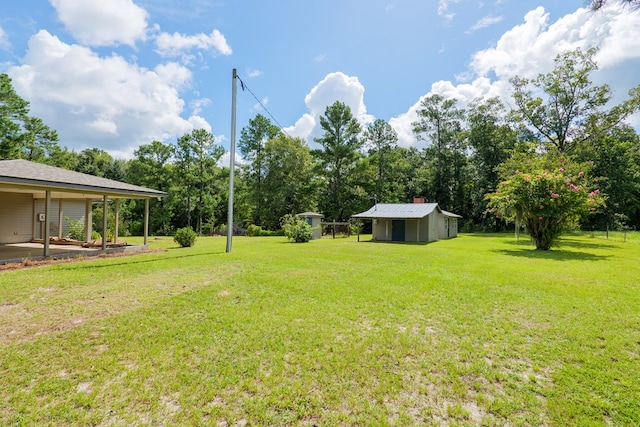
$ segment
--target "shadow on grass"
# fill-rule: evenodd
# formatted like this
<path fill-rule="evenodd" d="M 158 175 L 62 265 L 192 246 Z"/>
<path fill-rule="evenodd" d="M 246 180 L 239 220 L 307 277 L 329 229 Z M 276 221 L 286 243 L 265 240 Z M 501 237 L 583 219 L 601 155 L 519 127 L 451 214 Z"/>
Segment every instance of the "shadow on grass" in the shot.
<path fill-rule="evenodd" d="M 135 260 L 128 262 L 119 262 L 100 265 L 91 264 L 89 265 L 78 265 L 77 263 L 73 263 L 73 265 L 62 265 L 58 267 L 58 270 L 74 270 L 89 269 L 108 268 L 116 266 L 140 264 L 150 264 L 162 261 L 177 259 L 181 259 L 215 255 L 221 255 L 227 253 L 224 251 L 219 251 L 213 252 L 192 254 L 171 256 L 159 258 L 140 260 Z M 95 260 L 102 259 L 108 259 L 97 256 L 90 258 Z M 166 253 L 176 249 L 182 249 L 180 248 L 168 248 Z M 132 254 L 131 257 L 135 257 L 137 255 L 143 255 L 141 254 Z"/>
<path fill-rule="evenodd" d="M 436 242 L 437 241 L 427 242 L 417 242 L 395 241 L 381 241 L 373 240 L 369 239 L 371 240 L 366 240 L 356 241 L 356 243 L 369 243 L 385 245 L 399 245 L 420 246 L 425 246 Z"/>
<path fill-rule="evenodd" d="M 612 257 L 608 255 L 596 255 L 591 253 L 578 251 L 564 251 L 558 248 L 547 251 L 536 250 L 535 248 L 531 247 L 526 249 L 511 249 L 495 250 L 494 252 L 509 256 L 522 257 L 533 259 L 547 259 L 561 261 L 572 261 L 576 260 L 585 261 L 603 261 Z"/>
<path fill-rule="evenodd" d="M 559 251 L 566 247 L 572 248 L 605 249 L 612 250 L 613 249 L 612 245 L 603 242 L 591 241 L 586 241 L 583 239 L 579 239 L 563 238 L 557 242 L 557 246 L 552 247 L 552 251 Z M 534 244 L 526 238 L 518 240 L 514 240 L 506 241 L 505 244 L 529 248 L 534 249 Z"/>

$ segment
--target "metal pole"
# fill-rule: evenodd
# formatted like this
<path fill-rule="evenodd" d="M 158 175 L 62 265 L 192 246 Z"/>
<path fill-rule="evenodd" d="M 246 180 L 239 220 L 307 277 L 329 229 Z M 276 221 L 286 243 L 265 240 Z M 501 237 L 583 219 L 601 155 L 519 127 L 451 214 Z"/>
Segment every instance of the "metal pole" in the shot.
<path fill-rule="evenodd" d="M 232 246 L 233 224 L 233 210 L 234 188 L 235 151 L 236 125 L 236 94 L 237 90 L 236 86 L 237 74 L 237 70 L 234 68 L 232 72 L 232 95 L 231 130 L 230 153 L 230 173 L 229 188 L 228 211 L 227 234 L 227 240 L 226 251 L 227 253 L 231 252 Z"/>

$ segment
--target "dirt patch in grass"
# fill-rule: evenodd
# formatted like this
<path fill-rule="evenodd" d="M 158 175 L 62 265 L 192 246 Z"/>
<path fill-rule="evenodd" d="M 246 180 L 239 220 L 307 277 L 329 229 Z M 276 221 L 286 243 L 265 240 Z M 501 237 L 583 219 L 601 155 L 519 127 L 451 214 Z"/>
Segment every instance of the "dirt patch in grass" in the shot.
<path fill-rule="evenodd" d="M 84 281 L 75 285 L 69 285 L 38 287 L 28 292 L 0 302 L 0 348 L 14 344 L 32 341 L 40 336 L 59 333 L 80 327 L 108 317 L 132 310 L 141 309 L 157 303 L 164 299 L 185 293 L 195 288 L 214 285 L 230 272 L 209 276 L 204 280 L 200 277 L 186 278 L 182 281 L 167 279 L 174 274 L 164 271 L 150 271 L 132 287 L 129 278 L 125 276 L 115 276 L 106 282 L 100 280 Z"/>

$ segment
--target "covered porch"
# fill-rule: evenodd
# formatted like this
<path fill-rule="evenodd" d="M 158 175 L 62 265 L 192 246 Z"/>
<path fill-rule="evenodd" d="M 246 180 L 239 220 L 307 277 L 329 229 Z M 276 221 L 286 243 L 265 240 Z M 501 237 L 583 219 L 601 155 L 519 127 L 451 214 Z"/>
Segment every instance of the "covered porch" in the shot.
<path fill-rule="evenodd" d="M 106 237 L 108 213 L 111 206 L 115 217 L 114 243 L 118 242 L 118 228 L 119 202 L 124 199 L 141 199 L 145 201 L 144 220 L 144 243 L 142 249 L 146 248 L 148 243 L 149 201 L 150 197 L 164 197 L 167 193 L 121 182 L 18 159 L 0 161 L 0 246 L 0 260 L 8 259 L 45 258 L 54 256 L 101 253 L 109 251 L 124 251 L 127 247 L 110 247 Z M 63 221 L 71 208 L 79 211 L 84 223 L 84 242 L 90 242 L 92 233 L 92 205 L 97 199 L 103 206 L 103 234 L 100 247 L 84 247 L 77 245 L 56 245 L 63 237 Z M 30 244 L 21 247 L 17 244 Z"/>

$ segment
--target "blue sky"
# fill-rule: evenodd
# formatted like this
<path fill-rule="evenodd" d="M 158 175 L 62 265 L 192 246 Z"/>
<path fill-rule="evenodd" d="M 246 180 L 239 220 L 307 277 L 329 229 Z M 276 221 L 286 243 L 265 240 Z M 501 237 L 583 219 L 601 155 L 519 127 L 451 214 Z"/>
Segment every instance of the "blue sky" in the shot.
<path fill-rule="evenodd" d="M 499 96 L 509 101 L 509 76 L 531 77 L 552 69 L 554 55 L 566 49 L 598 47 L 600 68 L 593 80 L 611 85 L 619 102 L 630 88 L 640 83 L 640 12 L 625 11 L 615 4 L 596 14 L 586 11 L 586 0 L 334 0 L 316 1 L 284 0 L 112 0 L 94 3 L 84 0 L 25 0 L 4 4 L 0 21 L 0 72 L 9 73 L 19 94 L 31 103 L 31 111 L 59 132 L 61 145 L 77 150 L 98 147 L 119 158 L 130 158 L 137 147 L 155 140 L 172 142 L 195 127 L 209 129 L 226 149 L 229 145 L 232 68 L 236 68 L 243 82 L 290 135 L 304 138 L 311 143 L 320 134 L 319 117 L 336 99 L 347 103 L 364 126 L 376 118 L 388 120 L 399 134 L 402 146 L 417 145 L 410 130 L 421 98 L 433 92 L 458 99 L 463 106 L 476 97 Z M 249 92 L 238 89 L 237 132 L 257 113 L 268 115 Z M 634 116 L 631 123 L 637 126 L 640 120 Z"/>

